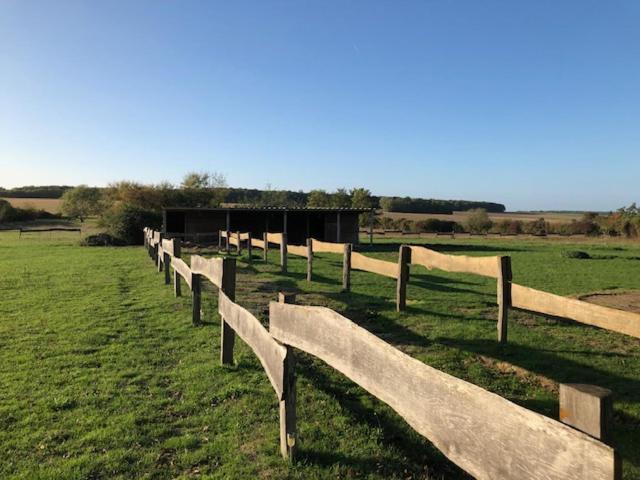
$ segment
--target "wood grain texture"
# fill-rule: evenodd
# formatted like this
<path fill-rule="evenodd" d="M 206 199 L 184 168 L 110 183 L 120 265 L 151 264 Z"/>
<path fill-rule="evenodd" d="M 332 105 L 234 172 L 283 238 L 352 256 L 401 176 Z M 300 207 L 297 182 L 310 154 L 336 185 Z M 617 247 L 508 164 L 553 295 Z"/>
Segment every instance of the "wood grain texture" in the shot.
<path fill-rule="evenodd" d="M 377 259 L 369 257 L 357 252 L 351 252 L 351 268 L 353 269 L 366 271 L 396 279 L 398 278 L 398 264 L 396 263 Z"/>
<path fill-rule="evenodd" d="M 435 268 L 446 271 L 451 272 L 471 273 L 494 278 L 498 278 L 501 266 L 500 261 L 500 257 L 496 256 L 486 257 L 473 257 L 461 255 L 449 255 L 440 253 L 423 247 L 415 246 L 411 246 L 411 263 L 424 266 L 429 269 Z"/>
<path fill-rule="evenodd" d="M 513 307 L 537 313 L 541 313 L 572 320 L 582 323 L 640 338 L 640 314 L 611 308 L 553 294 L 515 284 L 511 284 L 511 303 Z"/>
<path fill-rule="evenodd" d="M 332 253 L 343 254 L 344 250 L 344 243 L 339 243 L 323 242 L 312 238 L 312 248 L 314 252 L 319 253 Z"/>
<path fill-rule="evenodd" d="M 182 277 L 190 288 L 192 284 L 192 272 L 189 266 L 180 258 L 175 257 L 171 263 L 171 265 L 177 274 L 178 274 Z"/>
<path fill-rule="evenodd" d="M 549 480 L 574 480 L 613 479 L 616 471 L 616 455 L 612 448 L 559 422 L 526 409 L 484 389 L 435 369 L 401 352 L 344 317 L 327 308 L 289 305 L 272 302 L 270 306 L 270 333 L 277 340 L 318 357 L 390 406 L 418 432 L 427 438 L 451 460 L 478 479 Z"/>
<path fill-rule="evenodd" d="M 300 256 L 307 258 L 308 256 L 307 246 L 297 245 L 287 245 L 287 250 L 289 254 Z"/>
<path fill-rule="evenodd" d="M 227 323 L 252 349 L 260 361 L 279 399 L 283 399 L 284 387 L 283 383 L 284 375 L 284 362 L 286 355 L 286 348 L 275 340 L 258 320 L 248 311 L 229 299 L 224 292 L 220 289 L 218 304 L 219 313 Z"/>
<path fill-rule="evenodd" d="M 223 267 L 223 258 L 214 258 L 208 259 L 194 254 L 191 258 L 191 270 L 193 274 L 199 274 L 205 277 L 220 289 L 222 285 Z"/>
<path fill-rule="evenodd" d="M 246 232 L 242 233 L 242 231 L 239 235 L 240 240 L 243 241 L 248 240 L 250 237 L 250 233 Z"/>

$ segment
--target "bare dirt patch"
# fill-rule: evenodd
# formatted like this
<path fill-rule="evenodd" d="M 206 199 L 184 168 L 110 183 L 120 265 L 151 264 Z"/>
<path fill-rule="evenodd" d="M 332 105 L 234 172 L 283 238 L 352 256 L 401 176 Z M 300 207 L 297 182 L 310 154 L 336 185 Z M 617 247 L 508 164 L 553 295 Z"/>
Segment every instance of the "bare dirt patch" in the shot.
<path fill-rule="evenodd" d="M 596 304 L 609 307 L 632 312 L 640 313 L 640 291 L 633 291 L 629 292 L 596 293 L 579 297 L 579 299 L 585 301 Z"/>

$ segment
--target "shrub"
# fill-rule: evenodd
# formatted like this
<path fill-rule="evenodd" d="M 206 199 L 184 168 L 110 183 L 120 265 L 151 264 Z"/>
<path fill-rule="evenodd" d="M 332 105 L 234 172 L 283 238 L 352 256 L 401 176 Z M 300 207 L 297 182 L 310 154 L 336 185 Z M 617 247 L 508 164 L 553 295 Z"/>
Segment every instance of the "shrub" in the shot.
<path fill-rule="evenodd" d="M 59 216 L 43 210 L 38 210 L 32 207 L 20 208 L 13 207 L 8 201 L 0 199 L 0 223 L 15 222 L 30 221 L 38 219 L 42 219 L 59 218 Z"/>
<path fill-rule="evenodd" d="M 101 221 L 101 225 L 106 228 L 108 233 L 116 238 L 125 245 L 143 244 L 143 228 L 146 226 L 156 229 L 160 229 L 162 222 L 162 218 L 160 213 L 129 204 L 123 203 L 114 206 L 103 214 Z"/>
<path fill-rule="evenodd" d="M 416 222 L 416 231 L 419 232 L 429 233 L 444 232 L 457 232 L 462 231 L 462 228 L 457 222 L 453 221 L 442 220 L 433 218 L 427 218 L 429 219 L 421 220 Z"/>
<path fill-rule="evenodd" d="M 591 257 L 587 252 L 574 250 L 570 250 L 562 252 L 562 256 L 566 258 L 577 259 L 590 259 Z"/>
<path fill-rule="evenodd" d="M 467 220 L 467 227 L 470 232 L 475 233 L 486 233 L 491 228 L 493 224 L 488 215 L 486 209 L 476 209 L 472 210 Z"/>
<path fill-rule="evenodd" d="M 86 237 L 81 241 L 81 245 L 86 246 L 120 246 L 124 244 L 121 240 L 107 233 L 98 233 L 100 234 L 91 235 Z"/>

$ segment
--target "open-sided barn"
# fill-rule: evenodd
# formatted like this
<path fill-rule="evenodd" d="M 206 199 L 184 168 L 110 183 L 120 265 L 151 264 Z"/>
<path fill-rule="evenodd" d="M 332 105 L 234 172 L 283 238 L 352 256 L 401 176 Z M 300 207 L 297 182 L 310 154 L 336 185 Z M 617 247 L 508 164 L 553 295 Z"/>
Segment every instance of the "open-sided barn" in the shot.
<path fill-rule="evenodd" d="M 163 231 L 166 236 L 188 239 L 207 238 L 216 239 L 219 230 L 249 232 L 261 239 L 263 232 L 287 232 L 289 242 L 295 244 L 303 244 L 307 238 L 312 237 L 322 241 L 335 242 L 358 243 L 359 216 L 370 210 L 353 208 L 302 208 L 278 207 L 192 208 L 172 207 L 163 209 Z"/>

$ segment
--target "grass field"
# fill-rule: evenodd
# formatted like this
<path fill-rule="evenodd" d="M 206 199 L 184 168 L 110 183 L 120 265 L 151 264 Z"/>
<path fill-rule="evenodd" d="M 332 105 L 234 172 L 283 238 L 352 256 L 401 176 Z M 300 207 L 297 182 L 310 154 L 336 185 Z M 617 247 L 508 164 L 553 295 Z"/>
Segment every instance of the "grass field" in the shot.
<path fill-rule="evenodd" d="M 6 200 L 13 206 L 19 208 L 32 208 L 44 210 L 51 213 L 59 213 L 62 201 L 61 199 L 45 198 L 3 198 L 1 199 Z"/>
<path fill-rule="evenodd" d="M 141 247 L 114 248 L 78 247 L 74 235 L 17 237 L 15 232 L 0 233 L 0 478 L 49 479 L 111 478 L 282 478 L 303 479 L 326 478 L 466 478 L 462 473 L 386 406 L 320 362 L 300 353 L 298 374 L 298 418 L 300 457 L 295 465 L 286 465 L 279 456 L 277 401 L 258 360 L 241 341 L 237 341 L 235 367 L 219 366 L 219 320 L 211 287 L 203 293 L 204 326 L 192 328 L 190 295 L 176 299 Z M 298 303 L 325 305 L 335 309 L 407 353 L 435 367 L 479 385 L 538 412 L 557 418 L 557 382 L 591 383 L 612 389 L 616 396 L 614 437 L 623 458 L 625 479 L 640 478 L 640 340 L 576 324 L 517 312 L 511 315 L 508 345 L 496 344 L 495 282 L 486 278 L 414 268 L 408 291 L 408 311 L 400 315 L 394 311 L 395 281 L 368 273 L 353 272 L 351 293 L 340 293 L 341 263 L 337 256 L 322 254 L 313 265 L 317 280 L 308 285 L 304 279 L 306 259 L 290 256 L 290 273 L 280 275 L 275 251 L 268 265 L 257 259 L 251 268 L 241 259 L 236 300 L 266 322 L 266 305 L 281 290 L 298 291 Z M 514 282 L 565 295 L 585 294 L 599 291 L 640 289 L 640 244 L 595 242 L 576 245 L 564 242 L 430 239 L 429 245 L 443 252 L 476 255 L 509 254 L 513 258 Z M 369 255 L 396 260 L 397 244 L 390 238 L 375 244 Z M 584 260 L 563 258 L 563 249 L 585 249 L 594 259 Z"/>
<path fill-rule="evenodd" d="M 575 213 L 561 213 L 533 212 L 529 213 L 515 212 L 507 212 L 503 213 L 489 213 L 489 216 L 492 221 L 497 222 L 504 220 L 517 220 L 525 222 L 534 221 L 542 217 L 547 221 L 551 223 L 567 223 L 581 218 L 583 214 Z M 381 215 L 395 219 L 404 218 L 410 220 L 417 221 L 432 218 L 463 223 L 467 221 L 470 214 L 468 211 L 454 212 L 450 214 L 403 213 L 401 212 L 385 212 Z"/>

